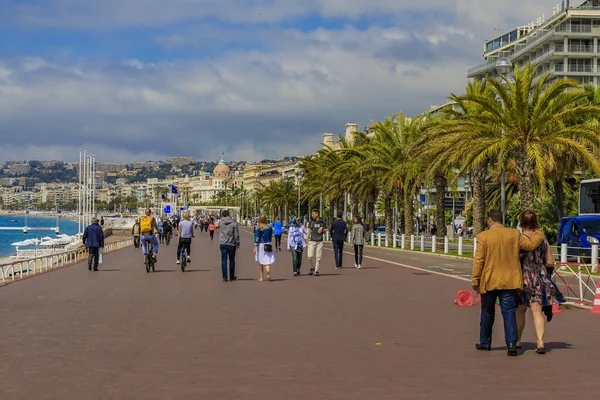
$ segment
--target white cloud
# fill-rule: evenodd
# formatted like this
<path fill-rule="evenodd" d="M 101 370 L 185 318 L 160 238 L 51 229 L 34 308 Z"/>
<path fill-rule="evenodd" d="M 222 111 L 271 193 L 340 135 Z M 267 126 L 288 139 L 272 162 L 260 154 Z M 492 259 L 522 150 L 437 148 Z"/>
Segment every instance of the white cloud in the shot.
<path fill-rule="evenodd" d="M 256 2 L 252 5 L 232 0 L 210 1 L 174 0 L 170 2 L 123 0 L 86 1 L 50 0 L 35 5 L 17 7 L 14 20 L 33 25 L 60 25 L 99 28 L 152 24 L 161 25 L 214 15 L 228 21 L 253 21 L 260 17 L 270 22 L 315 12 L 327 16 L 352 17 L 384 13 L 402 20 L 407 10 L 433 10 L 449 14 L 443 18 L 427 17 L 424 22 L 385 28 L 375 25 L 364 31 L 349 26 L 335 30 L 319 28 L 309 32 L 281 28 L 276 23 L 231 29 L 212 23 L 156 35 L 156 40 L 167 49 L 186 48 L 193 54 L 214 41 L 220 46 L 239 45 L 217 57 L 147 62 L 133 54 L 121 61 L 98 61 L 68 58 L 52 59 L 33 56 L 21 59 L 0 60 L 0 137 L 5 145 L 0 148 L 0 160 L 57 158 L 74 159 L 80 147 L 93 148 L 99 159 L 109 161 L 158 159 L 170 155 L 191 155 L 206 159 L 217 159 L 222 151 L 231 158 L 252 160 L 310 153 L 318 148 L 323 132 L 342 132 L 346 122 L 358 122 L 361 128 L 372 119 L 379 119 L 401 110 L 408 114 L 418 113 L 444 101 L 451 92 L 462 92 L 466 82 L 466 70 L 480 61 L 482 41 L 518 9 L 529 15 L 524 22 L 553 6 L 553 1 L 525 5 L 513 0 L 503 2 L 466 0 L 409 2 L 405 1 L 317 0 Z M 254 42 L 261 44 L 259 49 L 243 50 Z"/>

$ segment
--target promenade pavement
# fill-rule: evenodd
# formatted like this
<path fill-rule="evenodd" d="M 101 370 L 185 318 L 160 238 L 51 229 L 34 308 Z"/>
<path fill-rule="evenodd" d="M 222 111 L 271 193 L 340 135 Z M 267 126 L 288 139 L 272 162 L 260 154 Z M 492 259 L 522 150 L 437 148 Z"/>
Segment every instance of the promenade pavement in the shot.
<path fill-rule="evenodd" d="M 514 359 L 505 355 L 501 316 L 498 310 L 492 352 L 477 352 L 479 307 L 460 308 L 452 304 L 457 290 L 470 288 L 466 280 L 428 270 L 403 267 L 397 264 L 419 267 L 452 264 L 453 260 L 369 248 L 362 271 L 352 268 L 353 258 L 345 254 L 345 269 L 334 271 L 332 250 L 324 250 L 320 277 L 292 277 L 291 256 L 286 252 L 276 254 L 272 282 L 259 282 L 251 245 L 251 235 L 243 230 L 238 255 L 238 281 L 222 283 L 218 242 L 209 242 L 207 233 L 197 235 L 192 247 L 192 263 L 184 274 L 175 266 L 175 245 L 161 247 L 156 273 L 146 274 L 138 250 L 130 249 L 105 255 L 100 272 L 88 272 L 85 262 L 0 288 L 0 399 L 116 399 L 458 399 L 483 397 L 489 399 L 562 398 L 573 395 L 586 399 L 596 398 L 600 388 L 597 377 L 600 349 L 600 317 L 581 310 L 571 310 L 555 316 L 547 331 L 547 355 L 534 354 L 535 342 L 531 321 L 526 331 L 523 355 Z M 304 259 L 303 273 L 308 272 L 308 261 Z"/>

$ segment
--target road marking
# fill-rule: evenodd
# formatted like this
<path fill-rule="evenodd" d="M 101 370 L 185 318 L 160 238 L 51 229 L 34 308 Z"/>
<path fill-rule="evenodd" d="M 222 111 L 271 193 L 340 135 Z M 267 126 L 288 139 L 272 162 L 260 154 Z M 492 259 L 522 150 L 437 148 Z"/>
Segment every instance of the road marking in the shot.
<path fill-rule="evenodd" d="M 425 271 L 425 269 L 421 267 L 418 267 L 400 263 L 379 258 L 365 255 L 363 255 L 363 259 L 369 259 L 386 263 L 398 266 L 409 269 L 420 271 Z M 427 270 L 428 273 L 442 276 L 463 281 L 471 282 L 471 278 L 469 274 L 468 278 L 466 278 L 432 270 Z M 344 253 L 350 255 L 354 256 L 354 253 L 345 251 Z M 325 247 L 323 248 L 327 250 L 332 251 L 334 250 L 330 248 Z"/>

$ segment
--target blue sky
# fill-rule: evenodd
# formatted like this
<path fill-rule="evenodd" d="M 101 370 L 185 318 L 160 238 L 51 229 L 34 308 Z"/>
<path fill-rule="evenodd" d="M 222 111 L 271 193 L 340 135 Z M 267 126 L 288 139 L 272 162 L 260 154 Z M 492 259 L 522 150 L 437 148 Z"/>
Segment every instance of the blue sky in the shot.
<path fill-rule="evenodd" d="M 98 160 L 115 161 L 162 159 L 171 155 L 190 155 L 202 159 L 217 159 L 223 151 L 229 159 L 255 160 L 313 153 L 319 146 L 324 132 L 341 133 L 347 121 L 363 126 L 397 112 L 416 114 L 444 101 L 451 92 L 460 93 L 466 84 L 466 69 L 481 62 L 483 41 L 495 34 L 494 28 L 509 30 L 517 20 L 524 24 L 544 13 L 549 16 L 555 1 L 535 0 L 524 5 L 516 0 L 422 0 L 418 2 L 397 0 L 179 0 L 0 0 L 0 140 L 0 159 L 75 159 L 81 146 L 96 152 Z"/>

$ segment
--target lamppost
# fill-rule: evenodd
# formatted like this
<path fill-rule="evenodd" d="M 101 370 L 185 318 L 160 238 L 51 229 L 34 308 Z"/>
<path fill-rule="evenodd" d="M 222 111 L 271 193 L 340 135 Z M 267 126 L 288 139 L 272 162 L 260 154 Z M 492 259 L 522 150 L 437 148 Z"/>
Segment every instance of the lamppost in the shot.
<path fill-rule="evenodd" d="M 301 180 L 303 176 L 303 170 L 302 168 L 298 168 L 296 172 L 298 184 L 298 209 L 297 218 L 300 218 L 301 198 Z"/>
<path fill-rule="evenodd" d="M 506 180 L 505 161 L 503 158 L 501 161 L 501 211 L 503 220 L 503 224 L 505 224 L 506 216 L 505 217 L 506 207 L 505 184 Z M 496 69 L 501 77 L 506 77 L 509 73 L 513 71 L 513 63 L 507 58 L 500 58 L 496 63 Z M 504 104 L 502 99 L 500 98 L 501 105 L 504 109 Z M 502 137 L 504 137 L 504 128 L 502 131 Z"/>

